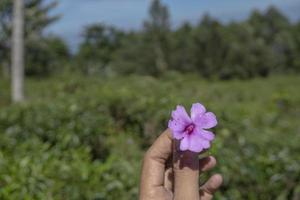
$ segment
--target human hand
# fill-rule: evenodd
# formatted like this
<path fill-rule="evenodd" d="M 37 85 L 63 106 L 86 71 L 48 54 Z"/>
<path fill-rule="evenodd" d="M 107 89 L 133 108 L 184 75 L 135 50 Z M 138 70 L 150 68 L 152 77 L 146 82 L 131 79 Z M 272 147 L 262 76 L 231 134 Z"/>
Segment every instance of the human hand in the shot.
<path fill-rule="evenodd" d="M 140 189 L 139 200 L 209 200 L 213 198 L 213 193 L 222 185 L 222 176 L 218 174 L 214 175 L 199 188 L 199 174 L 207 171 L 213 168 L 216 164 L 215 158 L 211 156 L 200 159 L 198 159 L 198 154 L 190 151 L 180 151 L 178 147 L 178 140 L 173 140 L 171 132 L 168 128 L 166 131 L 162 133 L 145 154 L 143 164 L 140 185 Z"/>

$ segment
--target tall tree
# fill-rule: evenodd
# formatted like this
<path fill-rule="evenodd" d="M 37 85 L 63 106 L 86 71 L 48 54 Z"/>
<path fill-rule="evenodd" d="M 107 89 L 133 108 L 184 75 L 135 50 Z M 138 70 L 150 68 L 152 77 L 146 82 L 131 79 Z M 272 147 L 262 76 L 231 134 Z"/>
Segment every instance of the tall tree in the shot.
<path fill-rule="evenodd" d="M 14 102 L 18 102 L 23 101 L 24 97 L 24 4 L 23 0 L 14 0 L 13 15 L 13 24 L 12 45 L 12 95 L 12 99 Z"/>
<path fill-rule="evenodd" d="M 152 50 L 154 54 L 154 59 L 157 73 L 163 73 L 168 69 L 169 61 L 168 50 L 169 52 L 169 40 L 168 35 L 170 30 L 170 26 L 169 13 L 167 6 L 163 5 L 160 1 L 161 0 L 154 0 L 149 10 L 150 18 L 146 21 L 145 21 L 144 25 L 146 33 L 146 40 L 150 41 L 150 44 L 152 48 Z"/>
<path fill-rule="evenodd" d="M 194 33 L 193 39 L 196 46 L 193 54 L 196 59 L 196 67 L 202 76 L 207 77 L 212 77 L 217 76 L 223 64 L 224 58 L 227 51 L 227 41 L 225 41 L 223 33 L 224 33 L 224 29 L 223 25 L 216 20 L 207 14 L 205 14 L 201 21 L 195 29 L 193 33 Z"/>
<path fill-rule="evenodd" d="M 186 72 L 195 71 L 195 63 L 197 58 L 194 54 L 196 46 L 194 41 L 192 37 L 193 37 L 193 29 L 192 25 L 187 22 L 185 22 L 185 23 L 172 33 L 170 39 L 171 37 L 171 47 L 172 47 L 171 51 L 170 62 L 171 64 L 170 68 L 174 70 L 177 70 L 181 72 Z"/>
<path fill-rule="evenodd" d="M 293 48 L 293 44 L 290 27 L 290 23 L 287 17 L 284 16 L 278 9 L 271 5 L 263 14 L 257 10 L 253 12 L 248 20 L 248 22 L 251 26 L 253 30 L 254 36 L 257 38 L 261 38 L 266 44 L 273 54 L 273 60 L 276 62 L 273 62 L 271 67 L 273 72 L 277 71 L 281 71 L 291 67 L 290 65 L 289 58 L 291 56 L 291 52 Z"/>
<path fill-rule="evenodd" d="M 110 70 L 109 66 L 112 59 L 112 56 L 114 52 L 120 45 L 121 40 L 123 33 L 115 28 L 101 24 L 95 24 L 86 27 L 83 34 L 84 40 L 79 47 L 79 51 L 77 57 L 77 61 L 81 66 L 81 70 L 86 74 L 91 74 L 96 72 L 100 72 L 103 76 L 106 72 Z"/>

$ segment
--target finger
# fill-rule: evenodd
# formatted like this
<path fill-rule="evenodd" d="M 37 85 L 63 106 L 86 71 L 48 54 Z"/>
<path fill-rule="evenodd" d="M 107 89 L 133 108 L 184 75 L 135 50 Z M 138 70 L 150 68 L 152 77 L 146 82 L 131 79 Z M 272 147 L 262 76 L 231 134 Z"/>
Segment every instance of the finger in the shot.
<path fill-rule="evenodd" d="M 199 170 L 200 174 L 204 172 L 208 171 L 213 168 L 216 164 L 216 160 L 213 156 L 209 156 L 207 157 L 206 157 L 199 159 Z M 165 179 L 164 186 L 167 190 L 172 191 L 173 189 L 173 177 L 174 179 L 173 169 L 168 167 L 165 172 Z"/>
<path fill-rule="evenodd" d="M 200 194 L 201 200 L 211 200 L 213 197 L 213 195 L 221 185 L 223 181 L 223 179 L 221 175 L 220 174 L 216 174 L 209 178 L 209 180 L 200 187 Z"/>
<path fill-rule="evenodd" d="M 205 157 L 199 160 L 199 168 L 200 174 L 204 172 L 208 171 L 214 167 L 215 167 L 216 163 L 217 163 L 215 158 L 212 156 L 207 156 L 209 157 Z"/>
<path fill-rule="evenodd" d="M 162 133 L 145 154 L 143 164 L 141 176 L 140 195 L 150 196 L 149 195 L 149 193 L 153 193 L 154 189 L 158 187 L 163 187 L 164 181 L 165 169 L 165 165 L 169 157 L 171 156 L 172 152 L 172 138 L 170 130 L 166 130 L 166 131 Z"/>
<path fill-rule="evenodd" d="M 177 200 L 187 199 L 192 200 L 198 200 L 199 198 L 199 185 L 198 181 L 199 177 L 199 164 L 198 153 L 196 153 L 189 151 L 180 151 L 178 145 L 179 147 L 179 141 L 176 140 L 176 148 L 174 151 L 174 182 L 175 180 L 174 187 L 174 199 Z"/>
<path fill-rule="evenodd" d="M 165 169 L 164 182 L 164 186 L 168 191 L 172 192 L 173 190 L 173 183 L 174 179 L 173 172 L 173 156 L 170 156 L 167 161 L 165 165 Z M 173 146 L 173 143 L 172 144 Z"/>
<path fill-rule="evenodd" d="M 172 167 L 170 167 L 166 169 L 164 179 L 164 186 L 167 190 L 172 192 L 173 190 L 173 179 L 174 179 L 173 175 L 173 171 Z"/>

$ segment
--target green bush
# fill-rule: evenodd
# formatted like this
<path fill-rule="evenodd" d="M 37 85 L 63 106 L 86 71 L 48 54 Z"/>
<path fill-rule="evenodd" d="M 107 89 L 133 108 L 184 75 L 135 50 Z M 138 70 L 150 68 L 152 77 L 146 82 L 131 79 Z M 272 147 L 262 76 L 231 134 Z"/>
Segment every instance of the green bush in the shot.
<path fill-rule="evenodd" d="M 139 171 L 143 153 L 152 142 L 166 126 L 171 110 L 179 103 L 189 107 L 194 102 L 200 101 L 218 116 L 219 124 L 215 131 L 217 136 L 212 148 L 209 153 L 215 155 L 219 161 L 216 170 L 223 174 L 225 183 L 215 199 L 297 199 L 299 195 L 300 167 L 298 160 L 300 149 L 299 138 L 300 95 L 296 86 L 300 84 L 300 77 L 293 76 L 256 79 L 246 82 L 235 80 L 224 82 L 208 82 L 191 75 L 184 76 L 174 73 L 160 79 L 149 77 L 118 77 L 100 80 L 96 78 L 68 77 L 64 76 L 43 80 L 27 79 L 27 100 L 24 104 L 14 105 L 0 104 L 0 199 L 137 199 Z M 8 88 L 6 83 L 3 92 L 1 102 L 8 102 Z"/>

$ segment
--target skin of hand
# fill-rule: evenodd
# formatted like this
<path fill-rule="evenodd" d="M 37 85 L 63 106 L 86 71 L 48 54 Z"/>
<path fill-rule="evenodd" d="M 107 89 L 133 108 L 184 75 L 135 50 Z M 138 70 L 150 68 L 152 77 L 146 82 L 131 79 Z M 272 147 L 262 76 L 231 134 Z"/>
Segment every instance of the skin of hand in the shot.
<path fill-rule="evenodd" d="M 210 156 L 200 159 L 198 158 L 198 154 L 190 151 L 179 151 L 179 141 L 172 139 L 171 131 L 168 129 L 162 133 L 149 149 L 146 153 L 144 157 L 141 175 L 139 199 L 142 200 L 209 200 L 213 198 L 213 194 L 221 185 L 223 180 L 221 175 L 217 174 L 210 177 L 203 185 L 199 187 L 199 175 L 213 168 L 216 164 L 216 160 L 214 157 Z"/>

